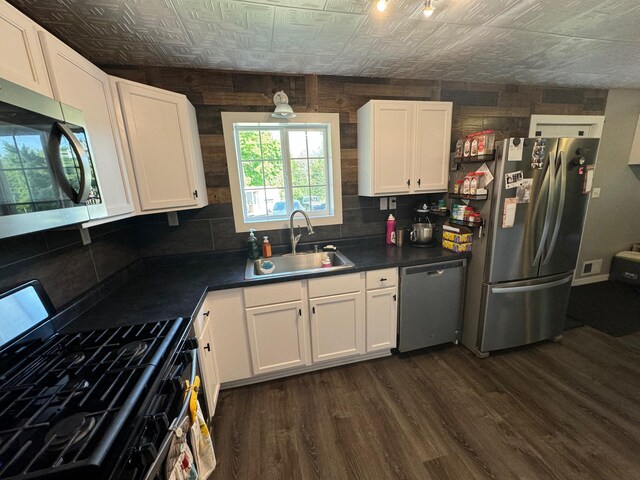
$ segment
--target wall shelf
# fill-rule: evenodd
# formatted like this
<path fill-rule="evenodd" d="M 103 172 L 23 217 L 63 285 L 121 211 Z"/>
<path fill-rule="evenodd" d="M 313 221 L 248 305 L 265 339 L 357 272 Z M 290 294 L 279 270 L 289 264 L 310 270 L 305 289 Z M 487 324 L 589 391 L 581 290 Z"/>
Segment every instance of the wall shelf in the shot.
<path fill-rule="evenodd" d="M 481 155 L 469 157 L 457 158 L 453 157 L 453 161 L 457 164 L 476 163 L 482 163 L 496 160 L 495 159 L 495 151 L 490 154 Z"/>
<path fill-rule="evenodd" d="M 487 200 L 488 196 L 487 194 L 479 195 L 469 195 L 457 194 L 449 192 L 448 194 L 450 199 L 455 199 L 476 200 Z"/>
<path fill-rule="evenodd" d="M 469 222 L 470 221 L 460 220 L 449 218 L 448 223 L 456 225 L 463 226 L 470 228 L 479 228 L 483 227 L 485 224 L 484 218 L 481 223 Z"/>

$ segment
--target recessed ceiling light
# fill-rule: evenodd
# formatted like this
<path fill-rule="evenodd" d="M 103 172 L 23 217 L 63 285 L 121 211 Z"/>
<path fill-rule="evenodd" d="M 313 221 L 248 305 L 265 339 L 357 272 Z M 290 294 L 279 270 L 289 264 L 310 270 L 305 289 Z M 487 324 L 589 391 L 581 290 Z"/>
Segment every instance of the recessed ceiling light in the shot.
<path fill-rule="evenodd" d="M 426 0 L 424 6 L 423 14 L 428 18 L 432 16 L 435 10 L 435 0 Z"/>
<path fill-rule="evenodd" d="M 389 1 L 390 0 L 378 0 L 376 7 L 379 12 L 383 12 L 387 9 Z"/>

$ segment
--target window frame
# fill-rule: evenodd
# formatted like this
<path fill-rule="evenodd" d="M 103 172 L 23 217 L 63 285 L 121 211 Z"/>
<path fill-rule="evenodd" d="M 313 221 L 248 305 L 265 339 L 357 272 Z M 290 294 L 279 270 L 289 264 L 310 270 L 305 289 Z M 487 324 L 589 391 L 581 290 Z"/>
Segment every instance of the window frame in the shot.
<path fill-rule="evenodd" d="M 310 215 L 314 226 L 343 224 L 342 210 L 340 130 L 339 113 L 300 113 L 293 119 L 273 119 L 270 113 L 242 112 L 222 112 L 222 119 L 224 139 L 233 210 L 235 229 L 236 233 L 247 232 L 252 228 L 261 231 L 283 229 L 288 229 L 288 217 L 271 220 L 260 219 L 253 221 L 245 218 L 243 195 L 244 191 L 240 171 L 240 160 L 238 156 L 238 149 L 235 125 L 239 123 L 239 127 L 272 128 L 276 125 L 289 126 L 295 128 L 299 126 L 301 130 L 318 128 L 326 129 L 327 163 L 329 170 L 327 177 L 328 181 L 327 190 L 327 202 L 331 202 L 333 206 L 333 214 Z M 288 148 L 286 135 L 282 137 L 283 153 L 283 161 L 286 165 L 291 160 L 287 154 L 285 159 L 284 148 Z M 287 174 L 290 168 L 284 168 L 285 182 L 285 189 L 292 188 Z M 304 226 L 304 219 L 300 216 L 296 216 L 295 225 Z M 292 207 L 287 197 L 287 212 Z"/>

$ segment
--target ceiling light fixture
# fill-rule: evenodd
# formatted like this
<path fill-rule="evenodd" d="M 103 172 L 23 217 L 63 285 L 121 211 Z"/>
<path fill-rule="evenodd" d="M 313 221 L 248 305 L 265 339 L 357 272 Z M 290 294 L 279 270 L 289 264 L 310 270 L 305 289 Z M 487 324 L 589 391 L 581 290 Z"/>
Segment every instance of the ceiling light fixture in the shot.
<path fill-rule="evenodd" d="M 426 0 L 424 5 L 424 9 L 423 12 L 424 16 L 428 18 L 432 16 L 435 10 L 435 4 L 436 0 Z"/>
<path fill-rule="evenodd" d="M 387 9 L 389 2 L 389 0 L 378 0 L 377 5 L 377 9 L 379 12 L 383 12 Z"/>
<path fill-rule="evenodd" d="M 288 103 L 288 97 L 282 90 L 274 93 L 273 101 L 276 107 L 274 111 L 271 116 L 274 118 L 285 119 L 295 118 L 296 116 L 292 108 Z"/>

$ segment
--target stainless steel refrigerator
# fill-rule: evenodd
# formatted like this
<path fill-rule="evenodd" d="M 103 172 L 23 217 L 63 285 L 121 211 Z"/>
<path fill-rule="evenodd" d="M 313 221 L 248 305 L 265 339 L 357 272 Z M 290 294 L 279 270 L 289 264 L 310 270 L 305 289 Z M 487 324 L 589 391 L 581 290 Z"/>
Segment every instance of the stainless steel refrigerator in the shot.
<path fill-rule="evenodd" d="M 519 346 L 547 339 L 555 339 L 562 335 L 571 284 L 578 254 L 599 141 L 591 138 L 553 138 L 531 139 L 512 138 L 497 143 L 495 162 L 488 162 L 495 178 L 488 187 L 488 200 L 475 203 L 487 221 L 485 235 L 475 240 L 469 268 L 465 305 L 465 317 L 462 343 L 481 357 L 492 351 Z M 465 164 L 453 177 L 465 175 L 465 171 L 478 169 L 478 165 Z"/>

